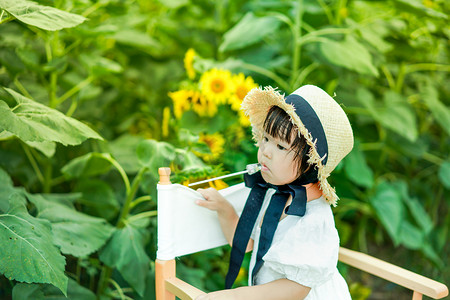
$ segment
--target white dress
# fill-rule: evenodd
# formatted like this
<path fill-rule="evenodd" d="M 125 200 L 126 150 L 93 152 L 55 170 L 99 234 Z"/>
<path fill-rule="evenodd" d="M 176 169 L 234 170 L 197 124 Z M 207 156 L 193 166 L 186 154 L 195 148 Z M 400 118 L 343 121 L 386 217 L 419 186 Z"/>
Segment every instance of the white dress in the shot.
<path fill-rule="evenodd" d="M 280 221 L 277 228 L 270 248 L 264 257 L 262 266 L 252 282 L 252 271 L 255 263 L 260 231 L 261 220 L 275 190 L 269 189 L 265 197 L 263 205 L 254 227 L 252 235 L 254 246 L 250 262 L 249 285 L 257 285 L 267 283 L 277 279 L 286 278 L 311 288 L 305 300 L 322 300 L 326 299 L 343 300 L 351 299 L 347 285 L 337 268 L 339 245 L 339 239 L 330 205 L 326 201 L 324 197 L 316 199 L 307 203 L 305 216 L 301 217 L 289 215 Z"/>

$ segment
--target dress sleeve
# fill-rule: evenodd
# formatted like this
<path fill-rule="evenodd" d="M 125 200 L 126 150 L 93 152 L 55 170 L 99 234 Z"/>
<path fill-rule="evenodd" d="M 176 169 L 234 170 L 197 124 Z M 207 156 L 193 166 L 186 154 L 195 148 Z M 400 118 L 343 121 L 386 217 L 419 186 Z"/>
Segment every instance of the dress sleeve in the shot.
<path fill-rule="evenodd" d="M 298 219 L 294 225 L 287 229 L 286 233 L 281 239 L 274 242 L 266 254 L 263 258 L 265 266 L 282 275 L 286 278 L 308 287 L 313 287 L 321 285 L 330 279 L 336 271 L 339 247 L 339 237 L 335 227 L 332 213 L 330 208 L 329 213 L 306 215 Z"/>

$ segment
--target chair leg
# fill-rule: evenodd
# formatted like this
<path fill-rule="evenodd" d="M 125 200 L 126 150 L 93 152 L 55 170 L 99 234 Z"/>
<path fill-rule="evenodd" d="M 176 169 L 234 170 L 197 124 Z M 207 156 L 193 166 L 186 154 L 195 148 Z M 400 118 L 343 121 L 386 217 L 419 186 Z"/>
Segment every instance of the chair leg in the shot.
<path fill-rule="evenodd" d="M 422 294 L 416 291 L 414 291 L 413 294 L 412 300 L 422 300 Z"/>
<path fill-rule="evenodd" d="M 156 259 L 155 264 L 155 278 L 156 300 L 175 300 L 175 296 L 173 294 L 166 290 L 165 284 L 165 280 L 170 278 L 174 278 L 176 275 L 176 267 L 175 260 L 171 260 L 165 261 Z"/>

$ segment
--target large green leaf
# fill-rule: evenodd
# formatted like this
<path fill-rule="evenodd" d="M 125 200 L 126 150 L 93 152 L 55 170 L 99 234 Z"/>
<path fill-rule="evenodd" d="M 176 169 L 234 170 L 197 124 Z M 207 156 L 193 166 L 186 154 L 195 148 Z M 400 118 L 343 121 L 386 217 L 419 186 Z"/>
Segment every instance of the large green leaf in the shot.
<path fill-rule="evenodd" d="M 269 16 L 261 17 L 257 17 L 251 12 L 249 12 L 232 28 L 224 34 L 224 39 L 218 50 L 222 52 L 233 50 L 241 49 L 259 42 L 265 37 L 276 32 L 281 24 L 281 21 L 274 17 Z"/>
<path fill-rule="evenodd" d="M 67 297 L 62 294 L 59 290 L 50 285 L 35 284 L 31 284 L 19 283 L 15 285 L 12 292 L 13 300 L 46 300 L 44 299 L 53 300 L 96 300 L 96 295 L 92 291 L 84 287 L 79 284 L 73 279 L 69 278 L 68 283 L 67 293 Z"/>
<path fill-rule="evenodd" d="M 439 96 L 438 92 L 430 83 L 420 88 L 422 97 L 428 107 L 432 113 L 437 122 L 441 125 L 444 130 L 446 131 L 447 135 L 450 135 L 450 109 L 446 106 L 439 100 Z"/>
<path fill-rule="evenodd" d="M 26 0 L 0 0 L 0 7 L 22 22 L 26 24 L 38 27 L 45 30 L 53 31 L 77 26 L 86 20 L 86 18 L 82 16 L 57 9 L 53 7 L 40 5 L 35 2 Z"/>
<path fill-rule="evenodd" d="M 141 166 L 136 155 L 136 150 L 139 143 L 145 138 L 137 136 L 125 134 L 121 136 L 115 140 L 109 143 L 110 151 L 114 157 L 127 173 L 137 173 L 141 167 Z"/>
<path fill-rule="evenodd" d="M 0 215 L 0 243 L 2 246 L 2 259 L 0 259 L 0 273 L 4 274 L 7 278 L 23 282 L 34 283 L 49 283 L 55 285 L 66 295 L 67 287 L 67 278 L 64 273 L 65 265 L 65 258 L 61 254 L 57 247 L 53 244 L 53 239 L 50 223 L 46 220 L 35 218 L 28 213 L 24 204 L 24 197 L 18 194 L 13 194 L 10 199 L 10 208 L 8 212 Z"/>
<path fill-rule="evenodd" d="M 400 237 L 401 239 L 401 243 L 407 247 L 407 248 L 416 250 L 421 248 L 424 242 L 424 236 L 425 238 L 424 232 L 412 224 L 405 220 L 402 222 L 401 229 Z"/>
<path fill-rule="evenodd" d="M 386 182 L 382 182 L 377 186 L 375 195 L 369 198 L 370 203 L 374 209 L 379 219 L 394 242 L 397 246 L 401 241 L 401 236 L 402 222 L 405 216 L 405 209 L 402 201 L 400 192 L 396 188 L 396 187 Z"/>
<path fill-rule="evenodd" d="M 374 180 L 373 172 L 367 164 L 366 160 L 363 153 L 359 148 L 356 142 L 354 148 L 345 159 L 344 168 L 348 178 L 358 185 L 363 187 L 370 188 L 373 186 Z"/>
<path fill-rule="evenodd" d="M 25 97 L 10 89 L 4 88 L 13 97 L 17 104 L 14 108 L 10 108 L 5 101 L 0 100 L 0 114 L 3 118 L 0 118 L 0 131 L 5 130 L 15 135 L 25 142 L 58 142 L 64 145 L 77 145 L 90 138 L 103 140 L 98 134 L 86 125 L 75 119 L 66 116 L 60 112 Z"/>
<path fill-rule="evenodd" d="M 154 48 L 159 49 L 163 48 L 161 44 L 156 40 L 150 36 L 150 35 L 135 29 L 122 29 L 114 34 L 110 38 L 114 39 L 119 43 L 135 47 L 137 48 L 150 49 Z"/>
<path fill-rule="evenodd" d="M 96 251 L 103 246 L 106 241 L 113 233 L 114 229 L 105 219 L 93 217 L 79 212 L 65 205 L 49 201 L 40 195 L 28 195 L 28 199 L 38 208 L 38 217 L 49 220 L 51 224 L 54 237 L 54 243 L 60 247 L 62 252 L 66 254 L 70 254 L 76 257 L 84 257 Z"/>
<path fill-rule="evenodd" d="M 96 216 L 110 220 L 118 214 L 119 210 L 119 204 L 117 200 L 113 190 L 108 184 L 101 180 L 90 178 L 81 181 L 75 186 L 74 191 L 77 192 L 81 192 L 82 196 L 77 202 L 83 205 L 84 211 L 90 215 Z"/>
<path fill-rule="evenodd" d="M 450 161 L 446 161 L 442 163 L 439 169 L 438 175 L 440 180 L 444 186 L 448 189 L 450 189 Z"/>
<path fill-rule="evenodd" d="M 175 159 L 175 148 L 170 144 L 164 142 L 160 142 L 155 140 L 144 140 L 138 144 L 136 152 L 141 165 L 147 167 L 151 172 L 156 171 L 160 167 L 168 167 L 170 163 Z"/>
<path fill-rule="evenodd" d="M 448 19 L 448 15 L 444 13 L 438 11 L 424 5 L 424 2 L 419 0 L 395 0 L 394 3 L 398 4 L 403 11 L 409 11 L 414 14 L 422 16 L 426 15 L 435 18 Z"/>
<path fill-rule="evenodd" d="M 395 132 L 406 139 L 411 142 L 415 142 L 418 136 L 417 123 L 415 112 L 404 96 L 392 91 L 388 91 L 384 93 L 382 102 L 378 101 L 375 101 L 373 94 L 365 88 L 357 89 L 356 98 L 369 112 L 374 119 L 381 124 L 384 128 L 389 129 Z"/>
<path fill-rule="evenodd" d="M 111 161 L 112 157 L 109 153 L 98 153 L 92 152 L 76 158 L 72 160 L 63 167 L 60 171 L 68 178 L 74 178 L 87 177 L 96 175 L 103 174 L 109 171 L 112 165 Z"/>
<path fill-rule="evenodd" d="M 100 55 L 92 54 L 80 54 L 80 60 L 94 75 L 99 76 L 105 75 L 111 73 L 120 73 L 123 71 L 123 67 L 118 63 L 114 61 L 104 57 Z"/>
<path fill-rule="evenodd" d="M 145 251 L 144 246 L 144 235 L 141 228 L 136 227 L 133 223 L 127 222 L 124 228 L 116 230 L 112 237 L 102 250 L 99 257 L 102 262 L 109 266 L 117 269 L 125 280 L 134 288 L 139 295 L 143 295 L 145 288 L 146 277 L 150 266 L 150 260 Z"/>
<path fill-rule="evenodd" d="M 418 136 L 417 123 L 415 112 L 405 97 L 392 91 L 389 91 L 384 94 L 384 107 L 378 109 L 375 118 L 386 128 L 388 128 L 412 142 L 416 140 Z"/>
<path fill-rule="evenodd" d="M 319 45 L 319 50 L 323 57 L 329 62 L 334 65 L 346 68 L 357 72 L 363 74 L 377 76 L 379 75 L 377 68 L 373 65 L 371 56 L 368 49 L 351 36 L 347 35 L 344 41 L 338 41 L 327 39 L 322 40 Z"/>

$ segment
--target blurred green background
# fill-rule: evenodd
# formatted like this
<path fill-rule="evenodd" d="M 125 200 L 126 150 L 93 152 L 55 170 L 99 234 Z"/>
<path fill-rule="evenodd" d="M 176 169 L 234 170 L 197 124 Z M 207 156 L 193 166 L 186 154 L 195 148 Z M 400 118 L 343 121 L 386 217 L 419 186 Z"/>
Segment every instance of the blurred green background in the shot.
<path fill-rule="evenodd" d="M 247 91 L 256 86 L 271 85 L 288 94 L 305 83 L 320 86 L 341 103 L 351 122 L 356 142 L 353 150 L 336 169 L 330 179 L 341 200 L 333 210 L 343 246 L 367 253 L 445 283 L 450 284 L 449 256 L 450 122 L 449 2 L 442 0 L 398 0 L 376 1 L 334 0 L 267 1 L 111 0 L 62 0 L 48 1 L 0 0 L 0 198 L 0 298 L 29 299 L 62 298 L 66 295 L 72 299 L 154 299 L 154 264 L 156 248 L 156 187 L 158 166 L 171 166 L 174 182 L 184 183 L 237 171 L 257 160 L 248 122 L 239 110 L 239 105 Z M 229 248 L 221 248 L 178 259 L 178 275 L 208 292 L 223 288 L 229 252 Z M 344 265 L 338 265 L 356 299 L 408 299 L 411 295 L 402 288 L 360 273 Z M 246 272 L 243 268 L 237 284 L 246 284 Z M 233 182 L 216 182 L 218 189 Z"/>

